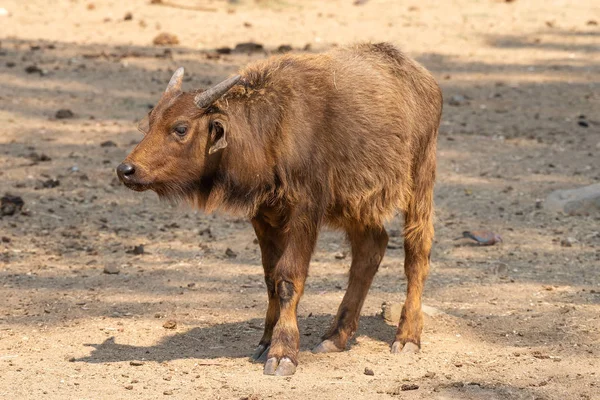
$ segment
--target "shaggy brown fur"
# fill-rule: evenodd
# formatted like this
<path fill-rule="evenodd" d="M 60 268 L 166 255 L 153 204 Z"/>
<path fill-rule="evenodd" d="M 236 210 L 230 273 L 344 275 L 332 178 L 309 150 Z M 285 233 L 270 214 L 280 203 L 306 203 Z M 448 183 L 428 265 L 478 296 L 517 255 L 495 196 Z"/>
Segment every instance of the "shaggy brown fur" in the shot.
<path fill-rule="evenodd" d="M 372 280 L 384 255 L 388 238 L 382 224 L 400 210 L 404 214 L 405 270 L 408 280 L 408 293 L 392 352 L 418 350 L 422 328 L 421 295 L 428 270 L 433 228 L 433 192 L 436 164 L 436 142 L 442 107 L 442 97 L 438 85 L 424 68 L 388 43 L 355 45 L 318 55 L 282 55 L 252 64 L 242 69 L 240 81 L 209 107 L 200 109 L 194 105 L 194 93 L 181 92 L 181 76 L 175 75 L 163 97 L 149 116 L 149 132 L 119 168 L 119 177 L 131 188 L 137 190 L 153 189 L 162 197 L 186 199 L 206 211 L 221 209 L 250 217 L 260 243 L 269 299 L 265 330 L 255 357 L 267 357 L 264 373 L 282 375 L 292 374 L 297 364 L 299 336 L 296 319 L 296 311 L 319 230 L 323 223 L 345 230 L 351 245 L 353 258 L 348 289 L 331 327 L 315 351 L 342 351 L 357 328 L 361 308 Z"/>

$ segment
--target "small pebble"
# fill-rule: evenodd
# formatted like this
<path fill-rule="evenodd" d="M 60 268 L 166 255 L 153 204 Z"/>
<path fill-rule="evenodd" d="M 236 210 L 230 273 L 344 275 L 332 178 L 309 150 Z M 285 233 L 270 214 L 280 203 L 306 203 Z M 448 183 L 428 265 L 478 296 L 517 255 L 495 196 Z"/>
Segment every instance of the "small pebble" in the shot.
<path fill-rule="evenodd" d="M 404 391 L 408 391 L 415 390 L 419 389 L 419 386 L 415 384 L 404 384 L 401 386 L 401 390 Z"/>
<path fill-rule="evenodd" d="M 572 247 L 572 246 L 576 241 L 576 239 L 572 237 L 568 237 L 563 239 L 562 239 L 560 243 L 562 247 Z"/>
<path fill-rule="evenodd" d="M 119 274 L 120 272 L 120 270 L 118 266 L 114 264 L 109 264 L 104 267 L 103 272 L 106 274 Z"/>
<path fill-rule="evenodd" d="M 59 109 L 55 114 L 55 118 L 58 119 L 67 119 L 72 118 L 74 117 L 74 113 L 69 109 Z"/>
<path fill-rule="evenodd" d="M 371 369 L 367 367 L 365 367 L 364 372 L 364 374 L 370 376 L 374 376 L 374 371 Z"/>
<path fill-rule="evenodd" d="M 177 322 L 174 320 L 168 320 L 161 326 L 166 329 L 175 329 L 177 326 Z"/>
<path fill-rule="evenodd" d="M 225 255 L 230 258 L 235 258 L 237 257 L 237 253 L 236 253 L 232 250 L 229 248 L 227 248 L 225 252 Z"/>
<path fill-rule="evenodd" d="M 179 40 L 177 36 L 169 33 L 164 32 L 159 34 L 153 39 L 153 44 L 158 46 L 162 46 L 175 45 L 179 44 Z"/>
<path fill-rule="evenodd" d="M 467 102 L 467 100 L 465 96 L 459 95 L 454 95 L 450 97 L 449 101 L 449 105 L 454 106 L 461 106 L 466 104 Z"/>

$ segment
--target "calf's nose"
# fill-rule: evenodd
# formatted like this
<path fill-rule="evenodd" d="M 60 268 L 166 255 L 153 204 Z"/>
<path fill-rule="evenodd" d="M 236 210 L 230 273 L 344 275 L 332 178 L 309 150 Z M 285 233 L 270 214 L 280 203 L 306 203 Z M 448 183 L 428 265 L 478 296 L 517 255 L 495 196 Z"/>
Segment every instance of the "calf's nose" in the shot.
<path fill-rule="evenodd" d="M 125 181 L 131 178 L 135 173 L 135 168 L 132 164 L 126 163 L 121 163 L 117 168 L 117 174 L 122 181 Z"/>

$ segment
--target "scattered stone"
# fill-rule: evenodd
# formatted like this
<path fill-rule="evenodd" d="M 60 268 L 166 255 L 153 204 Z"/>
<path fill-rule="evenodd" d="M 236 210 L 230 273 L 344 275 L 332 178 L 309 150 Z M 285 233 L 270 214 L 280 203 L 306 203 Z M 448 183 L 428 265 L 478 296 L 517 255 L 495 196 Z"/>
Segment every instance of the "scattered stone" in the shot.
<path fill-rule="evenodd" d="M 434 307 L 433 307 L 426 305 L 422 305 L 422 312 L 427 315 L 431 317 L 434 317 L 442 315 L 446 315 L 446 313 Z"/>
<path fill-rule="evenodd" d="M 11 239 L 9 237 L 3 236 L 2 235 L 1 240 L 4 243 L 10 243 L 11 241 Z"/>
<path fill-rule="evenodd" d="M 507 277 L 508 275 L 509 270 L 508 269 L 508 265 L 504 263 L 498 263 L 492 266 L 492 272 L 496 275 L 500 277 Z"/>
<path fill-rule="evenodd" d="M 542 209 L 543 207 L 543 200 L 541 199 L 536 199 L 535 202 L 535 208 L 538 209 Z"/>
<path fill-rule="evenodd" d="M 6 67 L 11 68 L 15 67 L 16 65 L 16 63 L 12 61 L 9 61 L 5 63 Z"/>
<path fill-rule="evenodd" d="M 127 390 L 131 390 L 133 389 L 133 385 L 126 385 L 124 388 Z"/>
<path fill-rule="evenodd" d="M 140 366 L 144 365 L 144 362 L 135 360 L 131 361 L 130 360 L 130 365 L 133 366 Z"/>
<path fill-rule="evenodd" d="M 18 196 L 14 196 L 7 193 L 0 200 L 0 216 L 11 216 L 17 213 L 21 212 L 24 205 L 24 202 L 22 198 Z"/>
<path fill-rule="evenodd" d="M 106 274 L 118 274 L 120 273 L 120 269 L 117 265 L 113 264 L 109 264 L 104 267 L 103 272 Z"/>
<path fill-rule="evenodd" d="M 225 255 L 230 258 L 235 258 L 237 257 L 237 253 L 236 253 L 232 250 L 229 248 L 227 248 L 225 252 Z"/>
<path fill-rule="evenodd" d="M 598 21 L 596 20 L 588 20 L 586 23 L 586 25 L 591 26 L 596 26 L 598 25 Z"/>
<path fill-rule="evenodd" d="M 168 320 L 161 326 L 166 329 L 176 329 L 177 325 L 177 322 L 174 320 Z"/>
<path fill-rule="evenodd" d="M 394 303 L 384 302 L 382 305 L 382 316 L 387 323 L 395 325 L 399 322 L 401 314 L 402 307 L 402 303 Z"/>
<path fill-rule="evenodd" d="M 560 243 L 562 247 L 572 247 L 573 244 L 577 241 L 575 238 L 571 237 L 567 237 L 567 238 L 562 239 Z"/>
<path fill-rule="evenodd" d="M 216 51 L 219 54 L 230 54 L 232 53 L 232 49 L 228 47 L 220 47 L 222 48 L 217 48 Z"/>
<path fill-rule="evenodd" d="M 114 142 L 110 140 L 106 141 L 105 141 L 100 144 L 101 147 L 117 147 L 117 144 Z"/>
<path fill-rule="evenodd" d="M 54 188 L 59 186 L 60 184 L 60 180 L 51 178 L 44 181 L 40 181 L 34 188 L 35 190 L 46 189 Z"/>
<path fill-rule="evenodd" d="M 600 212 L 600 183 L 596 183 L 591 185 L 573 189 L 563 190 L 557 190 L 549 194 L 544 203 L 544 207 L 549 210 L 557 212 L 561 212 L 568 215 L 588 215 Z"/>
<path fill-rule="evenodd" d="M 370 0 L 355 0 L 353 3 L 353 5 L 357 6 L 365 4 Z"/>
<path fill-rule="evenodd" d="M 32 161 L 37 162 L 44 162 L 51 161 L 51 158 L 45 154 L 44 153 L 40 154 L 36 153 L 37 152 L 33 152 L 27 157 L 30 158 Z"/>
<path fill-rule="evenodd" d="M 145 254 L 144 245 L 142 244 L 135 246 L 131 249 L 126 251 L 127 254 L 140 255 Z"/>
<path fill-rule="evenodd" d="M 364 372 L 365 375 L 370 376 L 374 376 L 374 372 L 371 368 L 365 367 Z"/>
<path fill-rule="evenodd" d="M 404 391 L 410 391 L 419 389 L 419 386 L 415 384 L 404 384 L 401 386 L 401 390 Z"/>
<path fill-rule="evenodd" d="M 233 51 L 233 52 L 238 53 L 250 53 L 263 52 L 265 47 L 261 44 L 253 42 L 243 42 L 245 43 L 240 43 L 236 45 Z"/>
<path fill-rule="evenodd" d="M 385 321 L 389 324 L 394 325 L 398 325 L 402 311 L 403 303 L 398 303 L 384 302 L 382 305 L 382 310 L 381 314 Z M 435 317 L 443 315 L 446 315 L 446 313 L 434 307 L 422 305 L 422 309 L 423 313 L 431 317 Z"/>
<path fill-rule="evenodd" d="M 429 371 L 423 376 L 426 378 L 434 378 L 436 375 L 436 373 L 431 371 Z"/>
<path fill-rule="evenodd" d="M 577 121 L 578 125 L 582 127 L 587 128 L 589 127 L 589 123 L 585 120 L 583 119 L 581 119 Z"/>
<path fill-rule="evenodd" d="M 88 3 L 86 7 L 88 11 L 89 9 L 90 11 L 95 9 L 96 7 L 94 3 Z"/>
<path fill-rule="evenodd" d="M 532 352 L 533 357 L 537 358 L 538 359 L 548 359 L 551 357 L 548 355 L 544 354 L 537 350 Z"/>
<path fill-rule="evenodd" d="M 462 231 L 462 238 L 466 238 L 471 239 L 475 241 L 480 245 L 487 246 L 493 245 L 503 241 L 501 236 L 491 231 Z M 459 237 L 454 240 L 460 239 Z"/>
<path fill-rule="evenodd" d="M 69 119 L 74 117 L 74 113 L 69 109 L 59 109 L 55 114 L 55 118 L 58 119 Z"/>
<path fill-rule="evenodd" d="M 202 236 L 206 235 L 208 238 L 213 239 L 214 237 L 214 236 L 211 231 L 211 228 L 209 227 L 204 229 L 203 229 L 199 231 L 199 235 Z"/>
<path fill-rule="evenodd" d="M 454 106 L 462 106 L 468 103 L 467 99 L 465 96 L 461 95 L 454 95 L 450 97 L 449 101 L 449 105 Z"/>
<path fill-rule="evenodd" d="M 346 258 L 346 253 L 342 252 L 339 252 L 334 255 L 335 259 L 341 260 Z"/>
<path fill-rule="evenodd" d="M 284 53 L 291 52 L 293 49 L 291 45 L 280 45 L 277 50 L 278 53 Z"/>
<path fill-rule="evenodd" d="M 133 19 L 133 14 L 131 12 L 127 12 L 124 17 L 124 21 L 129 21 Z"/>
<path fill-rule="evenodd" d="M 159 46 L 164 46 L 175 45 L 179 44 L 179 40 L 177 36 L 166 32 L 163 32 L 159 34 L 153 39 L 153 44 Z"/>
<path fill-rule="evenodd" d="M 25 68 L 25 72 L 29 74 L 38 73 L 41 75 L 45 74 L 44 73 L 44 71 L 36 65 L 30 65 Z"/>
<path fill-rule="evenodd" d="M 173 390 L 167 390 L 162 393 L 165 395 L 173 395 Z"/>

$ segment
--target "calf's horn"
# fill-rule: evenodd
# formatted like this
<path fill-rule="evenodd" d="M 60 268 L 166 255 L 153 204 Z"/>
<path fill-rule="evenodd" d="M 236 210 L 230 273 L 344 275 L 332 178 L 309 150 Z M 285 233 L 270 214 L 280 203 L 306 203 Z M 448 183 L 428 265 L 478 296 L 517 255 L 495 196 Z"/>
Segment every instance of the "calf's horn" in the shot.
<path fill-rule="evenodd" d="M 181 90 L 182 82 L 184 74 L 184 69 L 183 67 L 179 67 L 174 73 L 171 78 L 165 92 L 168 92 L 176 90 Z"/>
<path fill-rule="evenodd" d="M 198 108 L 205 108 L 209 106 L 217 100 L 233 87 L 234 85 L 238 83 L 241 78 L 240 74 L 235 76 L 227 79 L 207 90 L 200 93 L 195 97 L 194 101 Z"/>

